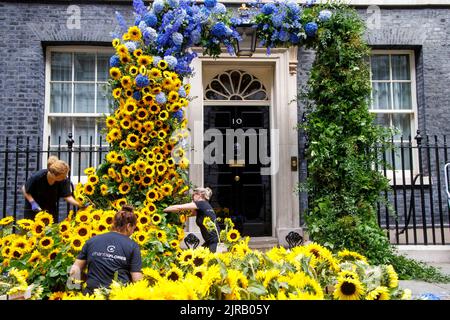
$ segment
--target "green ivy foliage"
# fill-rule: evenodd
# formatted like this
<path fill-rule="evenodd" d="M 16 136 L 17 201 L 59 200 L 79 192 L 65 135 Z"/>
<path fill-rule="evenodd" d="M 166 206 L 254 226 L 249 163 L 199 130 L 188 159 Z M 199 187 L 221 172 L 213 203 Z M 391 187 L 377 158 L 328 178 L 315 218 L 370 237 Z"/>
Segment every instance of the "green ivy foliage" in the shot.
<path fill-rule="evenodd" d="M 432 272 L 428 267 L 397 256 L 384 231 L 378 225 L 376 213 L 376 202 L 382 200 L 381 196 L 389 187 L 388 180 L 373 166 L 379 161 L 372 149 L 383 142 L 388 141 L 393 131 L 374 124 L 374 116 L 369 113 L 370 93 L 370 71 L 368 61 L 370 50 L 364 40 L 365 25 L 355 10 L 345 5 L 336 5 L 332 7 L 333 15 L 318 31 L 317 40 L 306 45 L 316 51 L 316 57 L 312 67 L 308 84 L 308 90 L 304 96 L 307 102 L 307 122 L 302 126 L 308 137 L 307 159 L 308 163 L 308 175 L 306 186 L 309 196 L 308 212 L 305 218 L 310 239 L 334 250 L 349 249 L 363 254 L 374 264 L 391 264 L 400 272 L 400 278 L 448 280 L 437 272 Z"/>

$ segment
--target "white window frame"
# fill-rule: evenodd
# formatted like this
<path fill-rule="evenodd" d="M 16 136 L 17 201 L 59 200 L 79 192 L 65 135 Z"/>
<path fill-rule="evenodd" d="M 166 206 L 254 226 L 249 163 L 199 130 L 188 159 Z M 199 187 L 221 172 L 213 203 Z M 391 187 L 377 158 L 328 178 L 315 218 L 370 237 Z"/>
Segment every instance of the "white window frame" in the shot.
<path fill-rule="evenodd" d="M 48 138 L 51 134 L 50 118 L 54 118 L 58 117 L 62 118 L 66 117 L 89 118 L 101 119 L 107 113 L 50 113 L 51 83 L 57 83 L 62 82 L 67 83 L 67 81 L 51 81 L 51 56 L 52 52 L 72 53 L 107 53 L 113 56 L 114 52 L 113 48 L 97 46 L 50 46 L 46 48 L 45 75 L 45 104 L 44 115 L 43 138 L 43 150 L 48 150 L 50 147 L 58 145 L 48 145 Z M 97 81 L 97 57 L 96 55 L 95 72 L 95 77 L 94 81 L 78 81 L 75 83 L 88 83 L 96 86 L 94 102 L 97 106 L 97 85 L 108 82 Z M 88 177 L 84 175 L 78 177 L 75 172 L 71 172 L 71 180 L 75 185 L 79 181 L 85 183 Z M 74 59 L 72 59 L 72 77 L 71 81 L 72 91 L 72 108 L 74 104 L 74 74 L 75 70 L 74 65 Z M 92 146 L 93 146 L 95 151 L 99 147 L 100 143 L 98 140 L 99 135 L 96 124 L 95 129 L 95 133 Z M 42 161 L 42 169 L 46 168 L 47 158 L 48 155 L 44 151 Z M 98 162 L 97 153 L 93 152 L 93 162 L 94 164 Z M 76 137 L 74 137 L 74 147 L 79 147 Z M 66 147 L 65 140 L 62 136 L 61 146 Z M 91 144 L 82 144 L 81 148 L 89 148 Z M 69 132 L 74 132 L 73 124 Z M 107 143 L 101 147 L 108 146 Z"/>
<path fill-rule="evenodd" d="M 411 96 L 412 110 L 407 110 L 386 109 L 384 110 L 372 109 L 372 105 L 370 105 L 370 113 L 379 114 L 409 114 L 412 116 L 411 127 L 411 140 L 413 147 L 417 147 L 417 143 L 415 139 L 415 133 L 418 127 L 418 111 L 417 96 L 416 73 L 415 53 L 414 50 L 386 50 L 372 49 L 370 59 L 371 59 L 373 55 L 409 55 L 410 76 L 410 80 L 392 80 L 392 68 L 390 64 L 389 69 L 390 74 L 389 81 L 391 87 L 391 94 L 390 98 L 392 102 L 394 91 L 392 85 L 395 82 L 411 82 Z M 395 171 L 391 169 L 386 171 L 386 174 L 392 186 L 394 183 L 394 173 L 395 175 L 396 185 L 401 185 L 405 184 L 408 185 L 412 184 L 411 177 L 411 170 L 405 170 L 405 182 L 403 179 L 402 169 L 397 169 Z M 418 166 L 419 162 L 417 149 L 413 149 L 412 155 L 413 169 L 412 175 L 415 176 L 418 172 Z M 372 78 L 372 68 L 370 64 L 370 77 L 371 89 L 373 81 Z M 428 177 L 423 177 L 424 185 L 429 183 Z M 406 137 L 404 137 L 404 142 L 408 142 Z M 400 141 L 395 140 L 393 141 L 399 143 Z M 384 80 L 381 82 L 385 82 L 388 80 Z M 383 173 L 385 171 L 379 170 Z"/>

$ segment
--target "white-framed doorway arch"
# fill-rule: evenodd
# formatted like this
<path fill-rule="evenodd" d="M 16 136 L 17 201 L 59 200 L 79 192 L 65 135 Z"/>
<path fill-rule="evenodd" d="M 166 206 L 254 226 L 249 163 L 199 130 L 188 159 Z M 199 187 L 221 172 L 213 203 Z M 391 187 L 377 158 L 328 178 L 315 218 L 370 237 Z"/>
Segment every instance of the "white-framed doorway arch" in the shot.
<path fill-rule="evenodd" d="M 193 62 L 194 76 L 186 81 L 191 84 L 190 96 L 194 97 L 186 110 L 186 114 L 191 135 L 191 144 L 189 177 L 192 183 L 197 186 L 202 186 L 204 181 L 203 172 L 203 114 L 205 105 L 204 96 L 204 89 L 211 79 L 222 71 L 233 69 L 246 71 L 259 79 L 270 93 L 270 131 L 278 131 L 278 143 L 272 140 L 271 145 L 272 162 L 278 170 L 272 177 L 272 237 L 278 240 L 278 244 L 287 245 L 285 238 L 290 231 L 302 232 L 299 223 L 299 197 L 294 191 L 298 183 L 298 171 L 291 171 L 291 157 L 298 157 L 297 106 L 297 74 L 292 71 L 297 62 L 297 48 L 285 49 L 272 49 L 271 55 L 267 55 L 265 49 L 259 49 L 250 57 L 235 57 L 224 53 L 216 59 L 200 55 Z M 194 217 L 189 219 L 187 226 L 187 233 L 193 233 L 201 239 L 201 236 Z"/>

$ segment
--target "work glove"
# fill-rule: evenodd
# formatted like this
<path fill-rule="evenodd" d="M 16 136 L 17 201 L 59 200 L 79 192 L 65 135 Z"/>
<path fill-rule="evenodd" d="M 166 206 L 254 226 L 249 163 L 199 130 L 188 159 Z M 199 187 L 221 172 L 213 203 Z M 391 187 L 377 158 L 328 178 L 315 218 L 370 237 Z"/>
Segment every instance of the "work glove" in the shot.
<path fill-rule="evenodd" d="M 34 212 L 38 212 L 42 211 L 42 210 L 39 205 L 36 201 L 33 201 L 29 204 L 31 204 L 31 207 Z"/>

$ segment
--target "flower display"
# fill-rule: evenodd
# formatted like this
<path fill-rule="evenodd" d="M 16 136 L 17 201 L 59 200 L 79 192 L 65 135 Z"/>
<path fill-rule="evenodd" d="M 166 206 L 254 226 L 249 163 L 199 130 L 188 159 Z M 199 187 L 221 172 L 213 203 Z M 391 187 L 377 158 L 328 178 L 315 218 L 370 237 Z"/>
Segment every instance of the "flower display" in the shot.
<path fill-rule="evenodd" d="M 333 254 L 325 248 L 314 243 L 291 249 L 276 247 L 265 253 L 248 248 L 249 237 L 245 237 L 236 242 L 227 253 L 212 253 L 204 248 L 190 249 L 173 258 L 171 266 L 157 270 L 150 268 L 143 268 L 144 279 L 138 282 L 126 285 L 115 282 L 108 288 L 96 289 L 93 295 L 83 295 L 77 291 L 57 293 L 61 299 L 107 299 L 114 300 L 143 299 L 210 300 L 271 300 L 275 299 L 306 300 L 364 300 L 409 299 L 411 291 L 389 286 L 389 266 L 371 266 L 363 260 L 347 259 L 348 255 Z"/>
<path fill-rule="evenodd" d="M 321 12 L 319 7 L 312 6 L 315 1 L 309 1 L 303 6 L 299 5 L 296 1 L 290 0 L 277 0 L 279 1 L 259 4 L 260 10 L 254 17 L 254 22 L 257 28 L 257 36 L 260 42 L 260 45 L 267 48 L 267 52 L 270 53 L 271 48 L 278 47 L 289 47 L 307 43 L 316 37 L 320 24 L 328 21 L 333 13 L 329 10 L 322 10 Z"/>

